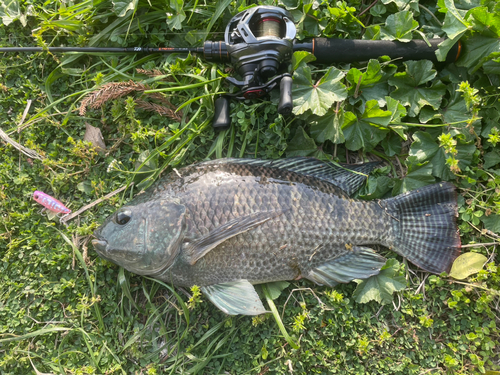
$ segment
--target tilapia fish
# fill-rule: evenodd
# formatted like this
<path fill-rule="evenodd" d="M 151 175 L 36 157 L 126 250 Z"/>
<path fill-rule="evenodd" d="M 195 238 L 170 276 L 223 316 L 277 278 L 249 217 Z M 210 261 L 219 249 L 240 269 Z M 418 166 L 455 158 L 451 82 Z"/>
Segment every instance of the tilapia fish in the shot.
<path fill-rule="evenodd" d="M 202 291 L 215 305 L 228 314 L 256 315 L 266 311 L 253 286 L 260 283 L 306 278 L 317 284 L 330 286 L 376 275 L 387 261 L 369 246 L 382 245 L 396 252 L 426 271 L 437 273 L 449 270 L 460 249 L 460 240 L 456 224 L 456 194 L 453 185 L 445 182 L 424 187 L 392 198 L 372 201 L 355 200 L 350 197 L 365 181 L 367 175 L 378 162 L 345 167 L 309 158 L 293 158 L 273 161 L 249 159 L 224 159 L 199 163 L 170 173 L 108 218 L 95 232 L 94 247 L 100 256 L 136 274 L 145 275 L 181 286 L 199 285 Z"/>

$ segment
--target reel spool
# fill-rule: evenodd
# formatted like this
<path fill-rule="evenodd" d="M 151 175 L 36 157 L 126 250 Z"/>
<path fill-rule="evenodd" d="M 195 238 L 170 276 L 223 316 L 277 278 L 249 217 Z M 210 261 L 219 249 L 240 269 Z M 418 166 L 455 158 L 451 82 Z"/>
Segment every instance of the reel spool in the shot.
<path fill-rule="evenodd" d="M 235 69 L 243 80 L 239 80 L 233 77 L 226 77 L 229 82 L 240 89 L 238 93 L 225 95 L 216 100 L 215 105 L 214 128 L 224 129 L 230 126 L 229 105 L 229 97 L 234 97 L 238 99 L 252 99 L 260 97 L 268 93 L 279 84 L 280 86 L 280 100 L 278 108 L 278 112 L 282 114 L 289 114 L 293 107 L 291 92 L 292 79 L 290 74 L 277 75 L 281 65 L 291 59 L 293 52 L 293 42 L 296 35 L 296 29 L 291 14 L 282 8 L 271 6 L 258 6 L 239 13 L 230 20 L 225 31 L 225 47 Z"/>
<path fill-rule="evenodd" d="M 225 30 L 225 44 L 232 63 L 243 80 L 239 81 L 234 79 L 230 82 L 243 89 L 250 85 L 261 85 L 277 74 L 280 65 L 284 62 L 290 60 L 293 52 L 293 41 L 296 35 L 296 29 L 291 14 L 282 8 L 270 6 L 258 6 L 239 13 L 231 19 Z"/>

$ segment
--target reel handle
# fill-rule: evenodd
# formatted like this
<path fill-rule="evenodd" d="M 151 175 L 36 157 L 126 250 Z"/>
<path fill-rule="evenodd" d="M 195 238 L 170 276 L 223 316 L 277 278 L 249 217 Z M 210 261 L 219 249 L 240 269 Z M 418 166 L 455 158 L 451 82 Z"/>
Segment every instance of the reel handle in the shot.
<path fill-rule="evenodd" d="M 213 123 L 212 125 L 215 130 L 224 130 L 229 128 L 231 124 L 230 111 L 230 104 L 228 96 L 219 96 L 214 103 L 214 112 Z"/>
<path fill-rule="evenodd" d="M 293 108 L 292 87 L 293 81 L 291 75 L 286 75 L 281 79 L 280 86 L 280 98 L 278 106 L 278 113 L 283 115 L 287 115 L 291 114 Z"/>
<path fill-rule="evenodd" d="M 446 40 L 443 38 L 429 39 L 431 45 L 430 48 L 424 40 L 413 40 L 407 43 L 395 41 L 375 40 L 357 40 L 325 38 L 314 38 L 304 42 L 295 42 L 292 50 L 297 51 L 303 50 L 310 52 L 315 56 L 318 63 L 343 63 L 359 61 L 366 61 L 386 55 L 392 58 L 401 58 L 404 60 L 418 60 L 427 59 L 438 63 L 435 53 L 439 44 Z M 461 47 L 460 43 L 456 43 L 448 53 L 445 63 L 450 63 L 456 61 L 460 54 Z"/>

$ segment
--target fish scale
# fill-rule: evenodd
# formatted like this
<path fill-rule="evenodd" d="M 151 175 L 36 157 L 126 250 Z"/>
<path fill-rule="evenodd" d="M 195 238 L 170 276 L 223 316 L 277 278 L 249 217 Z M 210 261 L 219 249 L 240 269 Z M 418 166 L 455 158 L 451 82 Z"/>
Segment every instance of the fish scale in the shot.
<path fill-rule="evenodd" d="M 373 201 L 354 200 L 349 196 L 360 187 L 367 175 L 379 163 L 370 163 L 348 167 L 340 166 L 310 158 L 294 158 L 273 161 L 242 159 L 225 159 L 201 163 L 171 172 L 108 218 L 95 232 L 94 247 L 101 257 L 121 265 L 130 271 L 187 287 L 198 285 L 206 296 L 223 311 L 229 314 L 258 314 L 266 312 L 252 285 L 266 282 L 307 278 L 317 284 L 330 286 L 376 275 L 386 262 L 369 246 L 384 245 L 429 272 L 440 273 L 449 270 L 460 249 L 460 241 L 456 224 L 456 194 L 452 184 L 438 183 L 392 198 Z"/>
<path fill-rule="evenodd" d="M 252 212 L 284 209 L 284 213 L 255 229 L 227 240 L 202 258 L 193 267 L 180 260 L 173 265 L 170 273 L 164 279 L 178 285 L 204 285 L 224 282 L 236 279 L 246 279 L 254 283 L 296 278 L 306 275 L 309 269 L 328 259 L 340 256 L 350 251 L 345 245 L 372 243 L 378 243 L 389 226 L 382 209 L 374 203 L 342 199 L 337 195 L 343 195 L 336 187 L 313 178 L 291 173 L 273 173 L 249 166 L 244 168 L 229 168 L 222 174 L 219 168 L 215 172 L 207 171 L 184 191 L 175 196 L 185 203 L 188 212 L 186 238 L 194 239 L 204 234 L 198 228 L 210 231 L 236 217 L 234 207 L 237 200 L 238 214 L 242 216 Z M 219 182 L 217 190 L 207 188 L 215 181 Z M 322 245 L 321 250 L 311 258 L 312 251 Z M 261 183 L 263 173 L 268 182 Z M 220 180 L 232 181 L 221 185 Z M 278 252 L 278 256 L 267 257 Z M 366 221 L 366 216 L 373 218 Z M 353 233 L 352 228 L 358 228 Z"/>

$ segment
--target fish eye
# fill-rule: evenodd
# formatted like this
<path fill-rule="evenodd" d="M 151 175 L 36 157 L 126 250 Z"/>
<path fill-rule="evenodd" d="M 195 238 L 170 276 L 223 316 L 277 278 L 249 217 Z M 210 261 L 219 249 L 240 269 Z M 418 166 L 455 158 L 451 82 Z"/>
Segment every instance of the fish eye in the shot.
<path fill-rule="evenodd" d="M 127 209 L 118 212 L 116 216 L 116 223 L 120 225 L 124 225 L 128 223 L 130 221 L 131 217 L 131 211 Z"/>

